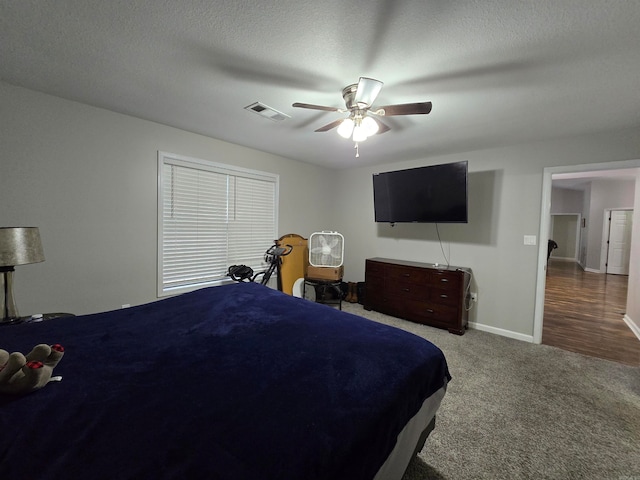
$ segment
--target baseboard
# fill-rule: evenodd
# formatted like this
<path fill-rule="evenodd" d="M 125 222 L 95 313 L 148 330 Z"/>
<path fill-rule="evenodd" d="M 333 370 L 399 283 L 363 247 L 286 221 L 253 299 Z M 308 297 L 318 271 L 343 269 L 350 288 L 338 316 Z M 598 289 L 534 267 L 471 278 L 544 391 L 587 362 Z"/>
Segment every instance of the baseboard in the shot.
<path fill-rule="evenodd" d="M 637 325 L 629 316 L 625 314 L 623 318 L 625 322 L 636 336 L 640 341 L 640 326 Z"/>
<path fill-rule="evenodd" d="M 533 343 L 533 335 L 527 335 L 511 331 L 478 323 L 474 322 L 469 322 L 469 327 L 473 329 L 490 333 L 506 337 L 511 338 L 529 343 Z"/>
<path fill-rule="evenodd" d="M 603 273 L 598 269 L 588 268 L 584 268 L 584 269 L 586 272 L 597 273 Z"/>

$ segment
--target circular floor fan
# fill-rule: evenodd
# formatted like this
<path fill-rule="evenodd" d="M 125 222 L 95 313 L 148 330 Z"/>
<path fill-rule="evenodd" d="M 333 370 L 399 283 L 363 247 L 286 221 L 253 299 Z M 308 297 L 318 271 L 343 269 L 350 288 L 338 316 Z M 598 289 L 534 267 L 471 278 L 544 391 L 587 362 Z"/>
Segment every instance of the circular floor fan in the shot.
<path fill-rule="evenodd" d="M 343 235 L 337 232 L 325 231 L 312 233 L 309 238 L 309 263 L 315 267 L 339 267 L 343 265 L 344 243 L 344 239 Z"/>

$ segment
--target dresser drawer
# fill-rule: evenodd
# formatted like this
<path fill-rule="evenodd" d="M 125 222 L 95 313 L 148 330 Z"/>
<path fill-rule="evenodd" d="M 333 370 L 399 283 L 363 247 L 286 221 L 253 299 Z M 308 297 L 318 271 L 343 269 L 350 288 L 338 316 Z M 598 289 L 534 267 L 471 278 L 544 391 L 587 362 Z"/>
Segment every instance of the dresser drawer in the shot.
<path fill-rule="evenodd" d="M 460 303 L 460 297 L 457 289 L 447 288 L 441 288 L 435 287 L 430 289 L 428 297 L 431 303 L 438 304 L 456 306 Z"/>
<path fill-rule="evenodd" d="M 430 273 L 430 280 L 433 286 L 436 286 L 440 288 L 451 289 L 454 291 L 457 291 L 460 285 L 461 279 L 462 276 L 457 272 L 444 271 L 440 270 L 436 270 L 431 272 Z"/>
<path fill-rule="evenodd" d="M 428 299 L 429 295 L 428 287 L 423 284 L 417 283 L 411 283 L 405 280 L 399 280 L 395 281 L 390 281 L 385 284 L 385 293 L 390 297 L 396 297 L 404 299 L 414 299 L 424 302 Z"/>
<path fill-rule="evenodd" d="M 405 312 L 406 308 L 407 300 L 399 297 L 388 296 L 381 300 L 380 310 L 379 311 L 385 314 L 401 318 L 407 318 Z"/>
<path fill-rule="evenodd" d="M 425 305 L 424 303 L 420 304 L 415 304 L 409 303 L 406 308 L 411 311 L 410 312 L 413 317 L 422 322 L 432 324 L 436 323 L 442 326 L 449 326 L 456 324 L 458 317 L 458 310 L 456 306 L 437 304 L 433 304 Z"/>
<path fill-rule="evenodd" d="M 383 292 L 385 282 L 382 276 L 371 275 L 367 273 L 365 277 L 365 287 L 367 291 L 371 290 L 372 291 L 376 291 Z"/>
<path fill-rule="evenodd" d="M 364 308 L 367 310 L 376 310 L 381 311 L 384 305 L 384 294 L 385 290 L 384 271 L 384 265 L 380 263 L 368 260 L 367 259 L 365 266 L 365 293 L 363 301 Z"/>
<path fill-rule="evenodd" d="M 369 274 L 377 276 L 384 276 L 385 265 L 381 263 L 376 262 L 367 260 L 365 267 L 365 275 L 369 276 Z"/>
<path fill-rule="evenodd" d="M 385 274 L 386 274 L 386 279 L 391 283 L 401 282 L 404 284 L 418 284 L 423 285 L 429 281 L 429 272 L 423 269 L 412 268 L 393 266 L 387 266 Z"/>

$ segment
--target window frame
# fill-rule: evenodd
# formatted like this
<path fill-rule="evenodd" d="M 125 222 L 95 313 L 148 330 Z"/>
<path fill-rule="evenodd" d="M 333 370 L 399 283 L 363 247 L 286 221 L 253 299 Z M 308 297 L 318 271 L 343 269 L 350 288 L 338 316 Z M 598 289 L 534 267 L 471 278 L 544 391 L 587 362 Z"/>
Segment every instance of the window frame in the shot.
<path fill-rule="evenodd" d="M 273 239 L 277 239 L 279 203 L 279 175 L 272 173 L 191 157 L 176 154 L 162 151 L 158 151 L 157 158 L 157 248 L 157 296 L 160 298 L 193 291 L 204 287 L 220 285 L 233 282 L 229 279 L 220 279 L 195 283 L 188 285 L 165 288 L 164 283 L 164 263 L 163 259 L 164 247 L 164 166 L 168 164 L 243 178 L 247 178 L 270 182 L 274 184 L 273 227 Z M 265 252 L 269 246 L 265 244 L 264 248 Z"/>

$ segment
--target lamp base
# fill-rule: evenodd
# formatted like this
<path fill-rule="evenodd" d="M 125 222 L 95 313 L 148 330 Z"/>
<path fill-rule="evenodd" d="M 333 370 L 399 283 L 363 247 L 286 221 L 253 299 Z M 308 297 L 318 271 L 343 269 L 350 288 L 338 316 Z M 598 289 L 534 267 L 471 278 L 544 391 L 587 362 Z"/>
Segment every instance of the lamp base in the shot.
<path fill-rule="evenodd" d="M 16 321 L 20 321 L 20 317 L 13 293 L 13 281 L 14 267 L 2 267 L 0 271 L 2 275 L 0 278 L 2 282 L 2 289 L 1 287 L 2 294 L 0 297 L 0 310 L 2 313 L 2 318 L 0 319 L 0 323 L 15 323 Z"/>

